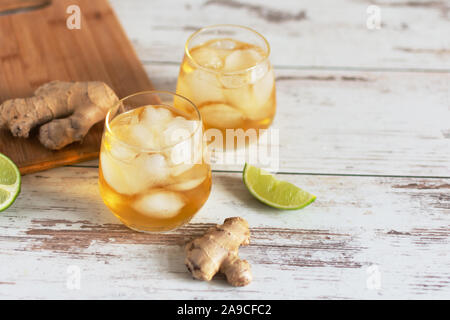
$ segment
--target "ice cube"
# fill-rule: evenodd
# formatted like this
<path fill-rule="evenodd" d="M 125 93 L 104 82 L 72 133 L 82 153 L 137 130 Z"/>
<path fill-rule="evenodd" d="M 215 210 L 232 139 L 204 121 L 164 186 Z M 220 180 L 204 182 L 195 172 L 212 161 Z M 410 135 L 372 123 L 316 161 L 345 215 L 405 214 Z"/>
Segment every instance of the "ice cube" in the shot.
<path fill-rule="evenodd" d="M 113 159 L 108 156 L 107 151 L 102 151 L 100 154 L 100 164 L 103 176 L 108 185 L 120 193 L 124 193 L 125 186 L 122 190 L 123 182 L 124 178 L 121 171 L 119 170 L 115 164 Z"/>
<path fill-rule="evenodd" d="M 218 57 L 224 61 L 225 61 L 227 56 L 231 53 L 233 52 L 237 45 L 236 41 L 229 39 L 219 39 L 208 44 L 208 47 L 214 49 Z"/>
<path fill-rule="evenodd" d="M 244 116 L 240 111 L 226 104 L 210 104 L 201 108 L 200 112 L 204 121 L 208 126 L 218 128 L 236 128 L 241 127 L 243 122 Z"/>
<path fill-rule="evenodd" d="M 229 39 L 219 39 L 212 42 L 208 45 L 210 48 L 217 49 L 232 50 L 236 48 L 237 44 L 235 40 Z"/>
<path fill-rule="evenodd" d="M 106 151 L 102 151 L 100 155 L 100 162 L 103 176 L 108 185 L 119 193 L 127 195 L 135 194 L 145 190 L 147 183 L 146 179 L 139 179 L 139 174 L 137 179 L 135 179 L 137 169 L 133 164 L 129 164 L 115 159 Z"/>
<path fill-rule="evenodd" d="M 223 64 L 223 63 L 222 59 L 218 56 L 216 50 L 205 47 L 201 47 L 195 49 L 191 51 L 191 55 L 195 62 L 204 67 L 208 68 L 217 69 L 217 70 L 222 68 Z"/>
<path fill-rule="evenodd" d="M 137 114 L 133 114 L 129 119 L 128 125 L 129 123 L 129 125 L 138 124 L 140 120 L 139 119 L 139 115 Z"/>
<path fill-rule="evenodd" d="M 209 165 L 203 164 L 195 164 L 188 170 L 179 175 L 174 178 L 174 183 L 166 187 L 169 189 L 179 191 L 189 190 L 194 188 L 198 186 L 208 177 L 209 173 Z"/>
<path fill-rule="evenodd" d="M 115 126 L 112 133 L 108 131 L 106 131 L 103 139 L 103 143 L 105 147 L 111 154 L 114 158 L 119 160 L 126 161 L 130 160 L 136 157 L 137 153 L 136 149 L 126 143 L 129 135 L 128 129 L 128 125 L 121 125 L 119 126 Z"/>
<path fill-rule="evenodd" d="M 174 184 L 168 186 L 167 189 L 175 191 L 184 191 L 193 189 L 199 186 L 205 179 L 205 177 L 201 177 L 201 178 L 194 179 Z"/>
<path fill-rule="evenodd" d="M 254 66 L 265 58 L 257 51 L 254 49 L 245 49 L 243 50 L 237 50 L 233 52 L 226 57 L 224 66 L 222 71 L 229 72 L 238 71 L 246 69 Z"/>
<path fill-rule="evenodd" d="M 114 118 L 110 124 L 112 128 L 114 128 L 115 131 L 117 127 L 132 124 L 137 124 L 139 121 L 139 117 L 137 113 L 133 112 L 132 113 L 122 114 L 115 118 Z"/>
<path fill-rule="evenodd" d="M 173 145 L 182 141 L 190 137 L 197 127 L 200 125 L 198 121 L 192 120 L 188 120 L 178 115 L 177 117 L 170 121 L 166 126 L 163 132 L 164 143 L 166 147 L 167 146 Z"/>
<path fill-rule="evenodd" d="M 109 141 L 110 146 L 109 150 L 111 154 L 115 159 L 123 161 L 128 161 L 132 160 L 136 157 L 138 152 L 131 147 L 124 144 L 116 139 L 112 137 Z"/>
<path fill-rule="evenodd" d="M 129 195 L 140 193 L 151 187 L 173 183 L 170 179 L 170 171 L 163 156 L 159 154 L 139 154 L 135 159 L 125 162 L 115 158 L 105 150 L 101 152 L 100 160 L 101 162 L 103 176 L 108 184 L 119 193 Z"/>
<path fill-rule="evenodd" d="M 261 105 L 256 102 L 256 96 L 248 94 L 248 90 L 241 90 L 241 99 L 242 100 L 238 101 L 239 92 L 234 92 L 229 94 L 228 96 L 230 99 L 229 101 L 235 106 L 243 113 L 244 117 L 250 120 L 255 121 L 261 120 L 267 118 L 271 111 L 272 104 L 267 100 L 265 104 Z"/>
<path fill-rule="evenodd" d="M 239 73 L 237 74 L 224 74 L 220 76 L 220 80 L 225 90 L 224 93 L 225 97 L 227 96 L 226 89 L 233 89 L 245 87 L 251 84 L 251 77 L 249 77 L 247 73 Z"/>
<path fill-rule="evenodd" d="M 139 147 L 150 149 L 155 149 L 159 148 L 159 144 L 157 139 L 152 132 L 151 128 L 141 123 L 137 124 L 129 125 L 129 143 L 135 145 Z"/>
<path fill-rule="evenodd" d="M 175 177 L 174 181 L 175 183 L 179 183 L 188 181 L 196 179 L 200 179 L 200 178 L 204 180 L 209 174 L 209 169 L 210 169 L 209 165 L 202 163 L 204 164 L 195 164 L 191 169 L 176 177 Z"/>
<path fill-rule="evenodd" d="M 270 99 L 274 89 L 274 78 L 273 71 L 269 70 L 264 76 L 254 83 L 250 90 L 244 92 L 244 90 L 240 89 L 233 91 L 226 91 L 227 97 L 232 104 L 239 107 L 248 119 L 255 121 L 263 120 L 271 116 L 273 109 L 273 101 Z M 241 99 L 239 102 L 239 96 Z"/>
<path fill-rule="evenodd" d="M 127 120 L 127 123 L 113 124 L 115 125 L 111 126 L 111 131 L 113 132 L 108 132 L 108 139 L 111 138 L 111 140 L 116 140 L 122 141 L 125 143 L 130 137 L 130 127 Z"/>
<path fill-rule="evenodd" d="M 168 157 L 168 159 L 171 165 L 189 164 L 192 163 L 192 147 L 193 147 L 190 140 L 186 140 L 174 146 L 169 150 L 166 153 Z"/>
<path fill-rule="evenodd" d="M 198 136 L 201 138 L 201 130 L 197 129 L 201 125 L 200 121 L 188 120 L 182 117 L 175 117 L 167 126 L 162 135 L 162 139 L 164 140 L 164 146 L 172 146 L 163 152 L 164 153 L 171 167 L 182 164 L 191 164 L 194 162 L 195 152 L 194 153 L 195 148 L 200 148 Z"/>
<path fill-rule="evenodd" d="M 194 165 L 203 163 L 202 162 L 203 156 L 203 152 L 205 148 L 200 144 L 191 149 L 192 150 L 190 154 L 187 154 L 185 159 L 182 159 L 185 161 L 173 162 L 172 160 L 172 165 L 170 168 L 170 175 L 173 177 L 177 177 L 181 175 L 192 168 Z"/>
<path fill-rule="evenodd" d="M 171 111 L 165 108 L 161 107 L 158 107 L 146 106 L 141 115 L 141 123 L 149 127 L 156 126 L 164 125 L 170 121 L 173 117 Z"/>
<path fill-rule="evenodd" d="M 191 163 L 181 163 L 181 164 L 173 166 L 170 168 L 170 172 L 171 176 L 175 177 L 180 175 L 182 174 L 193 167 L 194 163 L 190 164 Z"/>
<path fill-rule="evenodd" d="M 271 96 L 274 86 L 274 77 L 273 70 L 269 70 L 263 77 L 254 83 L 253 88 L 253 92 L 255 99 L 255 101 L 256 105 L 262 107 L 268 101 Z"/>
<path fill-rule="evenodd" d="M 246 117 L 249 113 L 253 112 L 253 108 L 255 103 L 252 87 L 248 85 L 239 88 L 229 89 L 225 89 L 224 92 L 226 99 L 229 104 L 242 112 Z"/>
<path fill-rule="evenodd" d="M 249 119 L 255 121 L 268 117 L 271 111 L 272 104 L 268 102 L 272 93 L 274 85 L 274 78 L 273 71 L 271 69 L 261 78 L 252 85 L 231 89 L 225 89 L 224 92 L 226 98 L 229 104 L 237 108 Z"/>
<path fill-rule="evenodd" d="M 151 187 L 156 185 L 165 183 L 169 175 L 170 171 L 164 156 L 160 154 L 142 154 L 137 157 L 135 165 L 139 168 L 141 168 L 140 173 L 141 177 L 145 177 L 147 181 L 147 187 Z"/>
<path fill-rule="evenodd" d="M 222 90 L 222 86 L 217 75 L 213 73 L 198 69 L 185 75 L 184 79 L 179 80 L 184 81 L 187 85 L 189 87 L 183 90 L 186 91 L 186 97 L 190 99 L 198 106 L 199 106 L 207 102 L 220 102 L 224 101 L 224 96 Z"/>
<path fill-rule="evenodd" d="M 154 218 L 165 219 L 171 218 L 177 215 L 184 206 L 186 202 L 182 196 L 178 193 L 169 191 L 159 190 L 159 191 L 139 197 L 137 201 L 133 205 L 134 209 L 140 213 Z"/>

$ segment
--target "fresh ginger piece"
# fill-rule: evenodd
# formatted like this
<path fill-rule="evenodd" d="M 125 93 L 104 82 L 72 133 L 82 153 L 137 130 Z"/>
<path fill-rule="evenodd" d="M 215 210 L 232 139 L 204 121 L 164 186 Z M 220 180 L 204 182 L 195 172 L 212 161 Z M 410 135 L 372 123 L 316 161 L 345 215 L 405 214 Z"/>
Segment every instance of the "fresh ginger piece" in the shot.
<path fill-rule="evenodd" d="M 225 274 L 228 282 L 234 286 L 244 286 L 250 283 L 252 279 L 250 264 L 245 260 L 241 260 L 238 255 L 238 250 L 241 245 L 248 245 L 250 238 L 250 232 L 248 224 L 245 219 L 238 217 L 226 218 L 224 223 L 211 228 L 201 237 L 195 239 L 187 244 L 185 248 L 186 256 L 185 262 L 188 269 L 196 279 L 210 281 L 217 272 Z"/>
<path fill-rule="evenodd" d="M 67 105 L 67 101 L 70 93 L 71 83 L 55 81 L 46 84 L 38 88 L 35 92 L 33 97 L 7 100 L 0 105 L 0 128 L 9 129 L 14 136 L 27 138 L 31 129 L 39 125 L 52 120 L 52 119 L 66 116 L 71 113 Z"/>
<path fill-rule="evenodd" d="M 102 82 L 69 82 L 53 81 L 38 88 L 35 92 L 33 97 L 7 100 L 0 107 L 0 128 L 8 128 L 14 136 L 27 138 L 32 128 L 40 125 L 39 140 L 46 148 L 57 150 L 73 142 L 82 140 L 92 126 L 105 118 L 107 111 L 119 100 L 112 89 Z"/>

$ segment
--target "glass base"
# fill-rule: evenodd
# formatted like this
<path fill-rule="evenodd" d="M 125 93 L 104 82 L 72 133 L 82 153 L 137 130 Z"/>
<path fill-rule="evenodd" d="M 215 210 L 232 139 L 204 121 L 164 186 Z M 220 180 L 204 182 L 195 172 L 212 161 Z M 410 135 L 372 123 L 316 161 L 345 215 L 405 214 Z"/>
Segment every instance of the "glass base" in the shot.
<path fill-rule="evenodd" d="M 192 219 L 193 217 L 187 221 L 183 222 L 179 225 L 172 228 L 157 230 L 159 229 L 152 230 L 144 229 L 127 223 L 123 220 L 120 218 L 113 212 L 114 215 L 128 228 L 134 231 L 142 233 L 153 234 L 159 234 L 168 233 L 172 231 L 174 231 L 184 226 L 189 223 Z"/>

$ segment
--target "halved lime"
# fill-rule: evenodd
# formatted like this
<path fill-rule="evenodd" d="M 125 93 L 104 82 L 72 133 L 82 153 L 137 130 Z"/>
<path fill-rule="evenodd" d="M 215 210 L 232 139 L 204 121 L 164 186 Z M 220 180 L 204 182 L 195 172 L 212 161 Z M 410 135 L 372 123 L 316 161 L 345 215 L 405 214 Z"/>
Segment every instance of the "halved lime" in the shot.
<path fill-rule="evenodd" d="M 243 180 L 250 193 L 260 201 L 274 208 L 286 210 L 294 210 L 304 208 L 315 200 L 317 197 L 309 193 L 286 181 L 279 181 L 271 174 L 259 168 L 253 166 L 246 163 L 243 172 Z"/>
<path fill-rule="evenodd" d="M 15 200 L 20 192 L 21 180 L 21 176 L 19 170 L 15 164 L 7 157 L 0 153 L 0 212 L 6 210 Z"/>

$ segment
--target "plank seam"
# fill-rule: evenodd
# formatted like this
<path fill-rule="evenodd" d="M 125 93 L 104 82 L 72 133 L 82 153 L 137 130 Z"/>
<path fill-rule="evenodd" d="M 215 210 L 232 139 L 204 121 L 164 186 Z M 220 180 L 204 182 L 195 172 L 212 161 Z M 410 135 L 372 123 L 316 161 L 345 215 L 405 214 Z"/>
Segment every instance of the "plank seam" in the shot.
<path fill-rule="evenodd" d="M 287 70 L 291 69 L 294 70 L 308 70 L 315 71 L 313 70 L 326 71 L 343 71 L 366 72 L 399 72 L 422 73 L 450 73 L 450 68 L 412 68 L 400 67 L 396 68 L 388 67 L 363 67 L 341 66 L 315 66 L 299 65 L 295 66 L 291 65 L 273 65 L 274 69 Z M 142 60 L 140 61 L 145 65 L 166 65 L 179 66 L 182 62 L 168 61 Z"/>
<path fill-rule="evenodd" d="M 392 178 L 411 178 L 422 179 L 420 178 L 429 179 L 450 179 L 450 176 L 442 176 L 408 175 L 404 175 L 382 174 L 357 174 L 329 173 L 305 172 L 298 172 L 280 171 L 275 173 L 278 175 L 293 175 L 316 176 L 326 176 L 349 177 L 378 177 L 383 178 L 381 177 Z M 242 174 L 242 170 L 221 170 L 213 169 L 212 172 L 217 173 L 237 173 Z M 75 164 L 71 165 L 66 165 L 65 167 L 87 168 L 94 169 L 92 168 L 98 169 L 98 166 L 90 165 L 80 165 Z"/>

